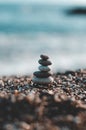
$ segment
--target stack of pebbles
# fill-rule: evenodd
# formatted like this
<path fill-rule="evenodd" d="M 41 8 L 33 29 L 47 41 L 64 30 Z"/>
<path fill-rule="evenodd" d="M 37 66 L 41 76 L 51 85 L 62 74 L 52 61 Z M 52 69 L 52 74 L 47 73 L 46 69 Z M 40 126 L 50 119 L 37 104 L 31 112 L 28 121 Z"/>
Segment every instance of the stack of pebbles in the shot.
<path fill-rule="evenodd" d="M 52 84 L 54 80 L 52 77 L 52 73 L 50 72 L 50 68 L 48 66 L 52 64 L 51 61 L 47 60 L 50 58 L 48 56 L 44 55 L 40 55 L 41 59 L 37 62 L 41 65 L 37 68 L 40 70 L 33 73 L 34 76 L 32 80 L 35 84 L 45 85 Z"/>

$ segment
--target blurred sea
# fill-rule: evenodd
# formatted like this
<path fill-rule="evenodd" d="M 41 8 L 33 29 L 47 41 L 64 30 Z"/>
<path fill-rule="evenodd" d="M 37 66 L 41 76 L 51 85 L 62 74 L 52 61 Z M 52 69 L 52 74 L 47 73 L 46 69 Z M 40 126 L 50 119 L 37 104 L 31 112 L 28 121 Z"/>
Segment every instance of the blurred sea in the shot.
<path fill-rule="evenodd" d="M 40 54 L 46 54 L 50 56 L 50 60 L 52 61 L 52 70 L 55 71 L 66 70 L 71 69 L 86 68 L 86 15 L 75 15 L 67 14 L 68 9 L 69 10 L 77 7 L 76 5 L 52 4 L 31 3 L 27 4 L 20 4 L 18 3 L 14 4 L 11 3 L 7 4 L 0 4 L 0 75 L 22 74 L 29 74 L 33 73 L 33 71 L 38 69 L 38 61 Z"/>

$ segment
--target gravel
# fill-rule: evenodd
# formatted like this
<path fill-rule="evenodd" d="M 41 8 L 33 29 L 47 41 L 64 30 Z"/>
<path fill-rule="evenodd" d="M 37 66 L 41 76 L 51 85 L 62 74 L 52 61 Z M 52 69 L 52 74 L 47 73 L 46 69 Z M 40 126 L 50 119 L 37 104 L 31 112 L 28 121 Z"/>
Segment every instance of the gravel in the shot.
<path fill-rule="evenodd" d="M 27 75 L 19 76 L 6 76 L 0 77 L 0 130 L 86 130 L 86 70 L 84 69 L 85 70 L 79 69 L 81 70 L 72 71 L 70 70 L 63 73 L 59 73 L 59 72 L 53 75 L 54 79 L 54 83 L 52 84 L 46 85 L 42 85 L 34 84 L 31 79 L 31 77 Z"/>

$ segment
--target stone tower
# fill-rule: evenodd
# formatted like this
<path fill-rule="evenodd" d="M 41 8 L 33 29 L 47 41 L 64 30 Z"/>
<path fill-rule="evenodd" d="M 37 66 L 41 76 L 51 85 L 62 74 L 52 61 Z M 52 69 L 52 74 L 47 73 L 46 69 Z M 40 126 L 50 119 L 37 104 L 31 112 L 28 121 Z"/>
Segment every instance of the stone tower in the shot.
<path fill-rule="evenodd" d="M 40 65 L 38 68 L 40 70 L 33 73 L 33 80 L 32 78 L 33 83 L 40 84 L 41 85 L 45 85 L 52 84 L 54 80 L 52 76 L 52 73 L 49 71 L 51 70 L 49 66 L 50 65 L 52 64 L 51 61 L 47 60 L 50 58 L 48 56 L 44 55 L 40 55 L 41 60 L 40 58 L 38 62 Z"/>

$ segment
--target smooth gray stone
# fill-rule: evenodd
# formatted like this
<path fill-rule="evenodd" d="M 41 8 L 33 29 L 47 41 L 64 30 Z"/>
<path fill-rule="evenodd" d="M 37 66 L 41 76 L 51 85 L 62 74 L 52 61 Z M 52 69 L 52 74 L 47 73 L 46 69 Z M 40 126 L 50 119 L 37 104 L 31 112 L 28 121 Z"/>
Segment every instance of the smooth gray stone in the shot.
<path fill-rule="evenodd" d="M 40 64 L 44 66 L 47 66 L 52 64 L 51 61 L 47 60 L 43 60 L 41 59 L 37 62 Z"/>
<path fill-rule="evenodd" d="M 45 71 L 46 72 L 50 71 L 50 68 L 47 66 L 40 66 L 37 68 L 41 71 Z"/>
<path fill-rule="evenodd" d="M 46 55 L 42 55 L 44 54 L 40 55 L 40 57 L 44 60 L 46 60 L 50 58 Z"/>
<path fill-rule="evenodd" d="M 52 74 L 51 72 L 38 71 L 37 71 L 33 73 L 36 77 L 41 78 L 46 78 L 53 75 Z"/>
<path fill-rule="evenodd" d="M 50 84 L 53 83 L 54 79 L 52 77 L 44 78 L 38 78 L 34 76 L 32 80 L 33 82 L 39 84 L 44 84 L 42 85 L 46 84 Z"/>

